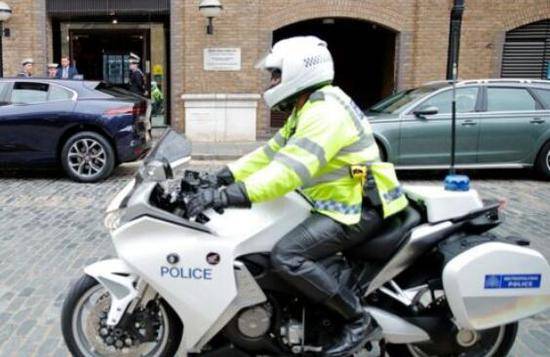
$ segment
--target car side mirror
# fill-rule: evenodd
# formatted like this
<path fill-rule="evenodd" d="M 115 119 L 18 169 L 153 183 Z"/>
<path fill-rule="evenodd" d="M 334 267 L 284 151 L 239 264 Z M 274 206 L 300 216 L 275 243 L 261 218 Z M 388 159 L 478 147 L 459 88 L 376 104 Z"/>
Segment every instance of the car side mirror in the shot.
<path fill-rule="evenodd" d="M 438 113 L 438 108 L 434 106 L 424 106 L 412 112 L 418 118 L 422 119 L 426 119 L 426 116 L 430 115 L 434 115 Z"/>

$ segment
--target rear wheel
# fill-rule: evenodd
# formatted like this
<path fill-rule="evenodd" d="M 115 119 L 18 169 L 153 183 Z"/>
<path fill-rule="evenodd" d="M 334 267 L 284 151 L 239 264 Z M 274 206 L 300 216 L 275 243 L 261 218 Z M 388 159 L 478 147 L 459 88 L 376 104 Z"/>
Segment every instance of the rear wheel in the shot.
<path fill-rule="evenodd" d="M 63 306 L 61 319 L 63 336 L 66 344 L 73 356 L 81 357 L 100 356 L 142 356 L 169 357 L 174 356 L 179 346 L 182 335 L 182 328 L 180 320 L 170 306 L 162 301 L 149 303 L 146 309 L 134 312 L 131 316 L 125 316 L 127 320 L 126 327 L 122 327 L 122 321 L 118 326 L 111 328 L 106 325 L 106 319 L 110 304 L 110 294 L 94 279 L 89 276 L 85 275 L 73 286 L 66 299 Z"/>
<path fill-rule="evenodd" d="M 459 344 L 463 346 L 457 355 L 464 357 L 494 357 L 507 356 L 513 345 L 516 337 L 518 326 L 518 322 L 513 324 L 505 325 L 486 330 L 478 331 L 463 331 L 458 333 L 456 337 Z M 426 357 L 435 355 L 429 352 L 430 348 L 419 344 L 409 344 L 405 345 L 388 345 L 387 350 L 391 357 L 396 356 Z"/>
<path fill-rule="evenodd" d="M 61 162 L 65 171 L 73 180 L 81 182 L 95 182 L 103 179 L 109 176 L 113 170 L 115 165 L 115 157 L 113 148 L 107 140 L 101 135 L 97 133 L 89 131 L 85 131 L 74 134 L 66 141 L 61 152 Z"/>
<path fill-rule="evenodd" d="M 537 170 L 542 176 L 545 180 L 550 180 L 550 142 L 549 142 L 544 145 L 539 154 L 535 165 Z"/>

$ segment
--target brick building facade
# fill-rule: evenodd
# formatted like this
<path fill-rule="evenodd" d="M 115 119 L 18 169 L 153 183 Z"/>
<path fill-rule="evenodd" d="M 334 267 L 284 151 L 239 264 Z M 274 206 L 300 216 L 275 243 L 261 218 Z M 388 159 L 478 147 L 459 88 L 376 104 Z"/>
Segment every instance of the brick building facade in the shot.
<path fill-rule="evenodd" d="M 198 11 L 199 0 L 171 0 L 169 4 L 167 39 L 169 46 L 168 61 L 172 127 L 185 130 L 184 94 L 260 94 L 268 81 L 267 76 L 254 68 L 254 63 L 270 46 L 279 31 L 291 25 L 315 21 L 307 24 L 310 31 L 355 20 L 356 26 L 341 33 L 346 37 L 339 40 L 361 49 L 360 56 L 379 56 L 381 52 L 369 52 L 369 42 L 363 42 L 361 36 L 354 36 L 355 31 L 375 36 L 373 31 L 384 31 L 390 42 L 383 44 L 391 56 L 379 70 L 388 72 L 386 83 L 374 94 L 380 97 L 394 90 L 415 86 L 427 81 L 445 79 L 450 13 L 453 0 L 265 0 L 221 0 L 224 8 L 220 17 L 214 19 L 214 33 L 208 36 L 205 31 L 206 21 Z M 550 0 L 466 0 L 462 28 L 459 70 L 460 78 L 476 78 L 499 77 L 506 32 L 521 26 L 550 18 Z M 45 64 L 53 60 L 56 31 L 52 27 L 52 17 L 47 12 L 47 2 L 57 0 L 5 0 L 13 10 L 12 18 L 3 25 L 10 30 L 10 36 L 3 39 L 3 63 L 5 75 L 15 75 L 22 57 L 34 57 L 38 70 L 45 71 Z M 204 48 L 240 48 L 241 69 L 233 71 L 205 71 L 203 65 L 203 52 Z M 261 100 L 257 100 L 256 133 L 261 138 L 271 133 L 270 113 Z M 362 67 L 352 68 L 358 81 L 368 83 L 369 78 L 361 78 Z"/>

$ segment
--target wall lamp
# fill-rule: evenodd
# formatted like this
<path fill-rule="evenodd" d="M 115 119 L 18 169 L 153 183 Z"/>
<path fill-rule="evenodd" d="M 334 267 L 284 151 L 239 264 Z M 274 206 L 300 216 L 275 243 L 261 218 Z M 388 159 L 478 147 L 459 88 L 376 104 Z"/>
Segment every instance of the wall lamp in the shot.
<path fill-rule="evenodd" d="M 213 18 L 217 17 L 220 15 L 223 8 L 221 4 L 220 0 L 201 0 L 199 7 L 200 12 L 204 17 L 208 19 L 207 31 L 205 32 L 209 35 L 213 35 Z"/>

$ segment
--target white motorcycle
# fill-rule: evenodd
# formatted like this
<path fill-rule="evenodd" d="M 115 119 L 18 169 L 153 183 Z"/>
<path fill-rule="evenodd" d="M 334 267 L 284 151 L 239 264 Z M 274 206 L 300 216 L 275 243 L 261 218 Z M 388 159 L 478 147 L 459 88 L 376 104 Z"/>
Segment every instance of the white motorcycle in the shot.
<path fill-rule="evenodd" d="M 174 356 L 178 349 L 188 356 L 317 356 L 340 330 L 342 322 L 323 307 L 310 302 L 279 278 L 270 268 L 270 251 L 278 240 L 307 217 L 312 209 L 311 203 L 298 190 L 272 202 L 253 205 L 252 209 L 229 209 L 224 212 L 208 211 L 191 221 L 186 215 L 185 198 L 198 189 L 211 184 L 203 175 L 190 171 L 174 186 L 173 171 L 182 169 L 190 157 L 190 145 L 183 137 L 168 129 L 143 164 L 136 176 L 110 203 L 105 221 L 119 258 L 97 262 L 85 268 L 85 275 L 73 286 L 64 303 L 62 314 L 62 330 L 68 349 L 76 356 Z M 528 241 L 518 238 L 500 238 L 486 232 L 499 224 L 499 203 L 483 204 L 476 191 L 452 192 L 433 186 L 406 186 L 405 190 L 412 203 L 407 210 L 387 220 L 380 235 L 322 262 L 328 271 L 363 297 L 364 307 L 371 315 L 382 334 L 364 347 L 369 350 L 377 343 L 381 355 L 406 356 L 505 356 L 511 348 L 516 337 L 519 320 L 543 311 L 550 306 L 550 266 L 540 253 L 527 247 Z"/>

